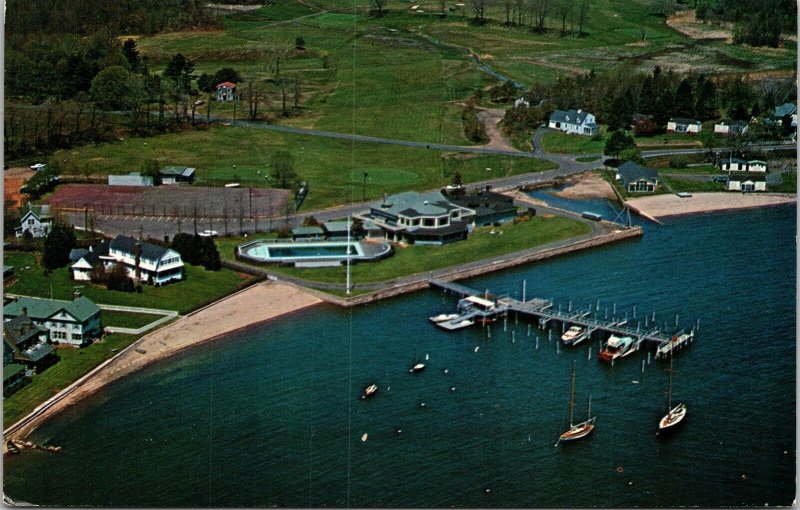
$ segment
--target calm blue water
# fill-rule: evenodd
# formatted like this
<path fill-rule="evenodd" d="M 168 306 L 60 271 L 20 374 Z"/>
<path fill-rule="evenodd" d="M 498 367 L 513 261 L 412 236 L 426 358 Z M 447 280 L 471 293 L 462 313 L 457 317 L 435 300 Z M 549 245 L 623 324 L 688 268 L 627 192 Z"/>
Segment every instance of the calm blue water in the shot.
<path fill-rule="evenodd" d="M 655 311 L 657 322 L 673 322 L 676 313 L 685 327 L 700 319 L 698 340 L 675 358 L 674 397 L 688 404 L 689 416 L 679 431 L 668 439 L 655 437 L 657 422 L 665 411 L 666 366 L 655 362 L 640 371 L 647 354 L 639 352 L 613 367 L 596 362 L 597 344 L 585 345 L 558 353 L 546 334 L 528 336 L 525 322 L 492 325 L 491 336 L 479 328 L 448 334 L 430 326 L 427 316 L 454 309 L 455 299 L 430 290 L 348 311 L 322 305 L 199 348 L 126 378 L 37 430 L 35 440 L 64 446 L 62 455 L 31 451 L 5 459 L 4 491 L 13 498 L 40 504 L 138 506 L 244 506 L 489 507 L 790 505 L 795 493 L 795 258 L 795 206 L 675 219 L 663 226 L 647 225 L 644 238 L 479 278 L 467 284 L 519 296 L 525 278 L 529 294 L 585 306 L 601 298 L 601 307 L 637 308 L 640 316 Z M 577 361 L 576 401 L 580 410 L 591 391 L 598 427 L 588 441 L 554 448 L 567 416 L 570 365 Z M 381 389 L 369 402 L 357 399 L 364 387 L 374 381 Z M 407 367 L 429 354 L 428 370 L 411 376 Z"/>

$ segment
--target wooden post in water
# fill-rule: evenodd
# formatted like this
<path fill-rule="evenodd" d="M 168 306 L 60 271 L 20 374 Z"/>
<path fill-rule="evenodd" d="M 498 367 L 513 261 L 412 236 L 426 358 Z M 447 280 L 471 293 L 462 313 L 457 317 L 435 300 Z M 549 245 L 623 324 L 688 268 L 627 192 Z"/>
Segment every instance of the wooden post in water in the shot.
<path fill-rule="evenodd" d="M 636 319 L 636 307 L 634 304 L 633 309 L 633 319 Z"/>
<path fill-rule="evenodd" d="M 526 302 L 526 281 L 524 278 L 523 280 L 522 295 L 522 299 L 523 303 Z"/>

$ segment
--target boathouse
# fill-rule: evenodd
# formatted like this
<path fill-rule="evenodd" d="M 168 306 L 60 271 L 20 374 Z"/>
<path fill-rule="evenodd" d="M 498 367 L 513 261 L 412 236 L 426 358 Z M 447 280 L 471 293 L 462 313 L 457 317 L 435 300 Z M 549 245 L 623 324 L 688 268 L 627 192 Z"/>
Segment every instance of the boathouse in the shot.
<path fill-rule="evenodd" d="M 729 191 L 740 191 L 745 192 L 766 191 L 766 175 L 762 173 L 742 172 L 731 172 L 728 177 L 726 189 Z"/>

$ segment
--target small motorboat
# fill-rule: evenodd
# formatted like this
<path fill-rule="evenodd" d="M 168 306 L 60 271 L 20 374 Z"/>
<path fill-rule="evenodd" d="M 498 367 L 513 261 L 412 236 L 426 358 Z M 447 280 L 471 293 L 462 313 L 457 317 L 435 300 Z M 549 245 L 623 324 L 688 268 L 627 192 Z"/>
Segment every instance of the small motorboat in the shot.
<path fill-rule="evenodd" d="M 561 337 L 562 342 L 566 344 L 572 343 L 573 341 L 583 333 L 584 329 L 579 326 L 571 326 Z"/>
<path fill-rule="evenodd" d="M 370 398 L 372 396 L 378 391 L 378 386 L 375 384 L 371 384 L 371 385 L 365 388 L 362 395 L 362 399 Z"/>
<path fill-rule="evenodd" d="M 624 357 L 636 351 L 637 349 L 636 343 L 632 337 L 618 337 L 615 335 L 611 335 L 602 351 L 598 352 L 598 359 L 606 362 L 610 362 L 618 358 Z"/>
<path fill-rule="evenodd" d="M 425 369 L 426 365 L 423 363 L 416 363 L 409 369 L 409 373 L 417 373 L 421 372 Z"/>
<path fill-rule="evenodd" d="M 437 323 L 444 322 L 456 319 L 458 316 L 458 314 L 440 314 L 435 316 L 429 317 L 430 321 L 436 324 Z"/>

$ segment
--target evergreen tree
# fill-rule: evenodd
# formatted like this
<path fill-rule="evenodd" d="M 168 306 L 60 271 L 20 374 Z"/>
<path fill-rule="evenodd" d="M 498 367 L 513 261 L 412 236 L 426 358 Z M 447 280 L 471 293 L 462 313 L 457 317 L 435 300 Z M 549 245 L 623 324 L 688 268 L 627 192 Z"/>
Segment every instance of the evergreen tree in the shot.
<path fill-rule="evenodd" d="M 684 117 L 694 117 L 694 105 L 695 101 L 693 88 L 689 78 L 685 78 L 681 82 L 678 87 L 675 95 L 675 99 L 673 109 L 675 116 Z"/>
<path fill-rule="evenodd" d="M 75 247 L 76 241 L 75 235 L 72 226 L 63 221 L 58 220 L 53 222 L 52 228 L 44 239 L 42 260 L 44 267 L 48 270 L 56 269 L 65 266 L 69 261 L 69 253 Z"/>
<path fill-rule="evenodd" d="M 139 73 L 141 66 L 141 59 L 139 51 L 137 48 L 136 41 L 129 38 L 124 41 L 122 48 L 122 52 L 128 64 L 129 70 L 133 73 Z"/>
<path fill-rule="evenodd" d="M 191 82 L 194 77 L 192 74 L 194 70 L 194 64 L 180 53 L 175 54 L 163 73 L 163 76 L 172 80 L 182 92 L 187 93 L 190 91 L 191 86 Z"/>
<path fill-rule="evenodd" d="M 624 150 L 637 147 L 633 138 L 633 137 L 622 130 L 618 130 L 613 132 L 606 142 L 604 150 L 604 154 L 609 156 L 616 157 Z"/>

